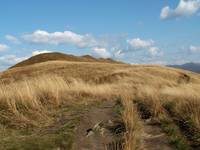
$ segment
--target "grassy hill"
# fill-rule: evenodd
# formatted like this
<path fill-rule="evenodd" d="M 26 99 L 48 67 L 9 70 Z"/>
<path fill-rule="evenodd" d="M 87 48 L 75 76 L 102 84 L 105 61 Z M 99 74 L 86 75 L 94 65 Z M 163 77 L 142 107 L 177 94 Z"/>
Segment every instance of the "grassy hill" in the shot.
<path fill-rule="evenodd" d="M 97 59 L 93 57 L 88 55 L 82 56 L 77 56 L 69 55 L 57 52 L 53 52 L 55 53 L 46 53 L 37 55 L 30 58 L 15 65 L 10 68 L 19 67 L 21 67 L 34 64 L 39 63 L 50 61 L 65 61 L 82 62 L 103 62 L 112 63 L 116 63 L 118 62 L 111 59 L 105 59 L 103 58 Z"/>
<path fill-rule="evenodd" d="M 0 74 L 0 149 L 39 149 L 43 150 L 64 149 L 80 149 L 80 147 L 90 149 L 119 149 L 132 150 L 145 148 L 148 149 L 164 148 L 173 149 L 200 149 L 200 75 L 194 73 L 161 66 L 145 65 L 131 65 L 120 63 L 111 63 L 114 61 L 97 59 L 90 56 L 85 56 L 79 57 L 66 55 L 58 53 L 49 53 L 35 56 L 21 63 L 20 63 Z"/>

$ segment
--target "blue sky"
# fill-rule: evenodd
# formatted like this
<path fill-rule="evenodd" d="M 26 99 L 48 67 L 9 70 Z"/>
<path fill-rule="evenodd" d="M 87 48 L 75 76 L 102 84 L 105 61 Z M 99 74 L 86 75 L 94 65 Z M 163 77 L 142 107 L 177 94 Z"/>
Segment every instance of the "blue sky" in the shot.
<path fill-rule="evenodd" d="M 66 0 L 1 0 L 0 5 L 0 71 L 16 63 L 27 58 L 40 53 L 57 51 L 77 55 L 89 54 L 98 57 L 108 57 L 134 64 L 179 64 L 187 62 L 198 62 L 200 57 L 200 0 L 127 0 Z"/>

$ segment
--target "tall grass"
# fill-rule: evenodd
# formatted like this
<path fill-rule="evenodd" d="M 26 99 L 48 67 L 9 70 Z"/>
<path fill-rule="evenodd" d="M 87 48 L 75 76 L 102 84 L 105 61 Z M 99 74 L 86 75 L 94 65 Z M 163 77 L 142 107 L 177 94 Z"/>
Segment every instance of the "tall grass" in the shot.
<path fill-rule="evenodd" d="M 68 88 L 63 79 L 59 77 L 45 76 L 41 76 L 43 77 L 34 78 L 30 80 L 26 80 L 9 84 L 10 85 L 6 85 L 0 84 L 0 101 L 3 106 L 7 109 L 11 111 L 16 114 L 17 113 L 23 109 L 27 110 L 32 109 L 40 109 L 46 104 L 50 103 L 55 105 L 59 105 L 60 103 L 59 94 L 60 96 L 62 91 L 63 93 L 65 89 Z"/>
<path fill-rule="evenodd" d="M 49 118 L 45 114 L 49 109 L 58 107 L 64 103 L 69 101 L 73 102 L 80 101 L 84 99 L 86 101 L 86 97 L 92 97 L 97 98 L 99 97 L 107 99 L 112 96 L 112 85 L 104 84 L 99 85 L 86 83 L 80 80 L 71 79 L 67 81 L 61 77 L 53 75 L 46 75 L 37 77 L 26 80 L 16 82 L 4 85 L 6 84 L 0 83 L 0 117 L 2 117 L 9 120 L 11 116 L 21 122 L 25 121 L 30 123 L 35 119 L 31 118 L 35 115 L 36 120 L 38 116 L 45 118 Z"/>
<path fill-rule="evenodd" d="M 67 102 L 87 101 L 87 98 L 98 99 L 111 99 L 116 96 L 121 97 L 124 108 L 125 108 L 122 116 L 127 128 L 127 132 L 125 135 L 125 150 L 132 150 L 137 149 L 140 145 L 140 136 L 139 132 L 142 130 L 141 121 L 140 121 L 136 107 L 133 103 L 133 100 L 145 103 L 154 117 L 158 117 L 166 111 L 166 106 L 170 107 L 173 112 L 177 115 L 178 119 L 188 121 L 196 128 L 200 131 L 200 95 L 199 91 L 200 87 L 200 77 L 189 72 L 190 80 L 189 82 L 184 80 L 184 75 L 178 71 L 168 69 L 163 67 L 135 66 L 135 67 L 119 65 L 103 65 L 105 64 L 97 65 L 96 69 L 94 64 L 74 64 L 66 66 L 65 63 L 55 64 L 54 68 L 62 65 L 67 68 L 63 70 L 58 75 L 52 74 L 32 77 L 7 84 L 0 83 L 0 120 L 9 120 L 13 122 L 17 121 L 9 118 L 17 118 L 22 121 L 29 122 L 29 123 L 34 120 L 31 115 L 40 116 L 46 119 L 49 116 L 45 113 L 52 108 L 56 108 Z M 45 68 L 41 63 L 39 67 Z M 36 118 L 34 126 L 37 122 Z M 73 69 L 77 67 L 77 70 Z"/>
<path fill-rule="evenodd" d="M 157 116 L 163 112 L 165 108 L 163 108 L 167 105 L 170 105 L 174 112 L 175 113 L 182 119 L 192 122 L 192 123 L 195 127 L 200 129 L 200 94 L 197 89 L 200 89 L 200 87 L 197 83 L 197 85 L 193 84 L 183 84 L 183 85 L 172 87 L 166 87 L 159 89 L 155 88 L 151 86 L 143 86 L 138 88 L 137 94 L 138 95 L 134 98 L 140 100 L 138 101 L 142 101 L 148 105 L 152 112 L 153 116 Z"/>
<path fill-rule="evenodd" d="M 163 97 L 165 97 L 165 103 L 172 103 L 173 107 L 171 108 L 180 118 L 181 119 L 191 122 L 194 126 L 200 130 L 200 93 L 198 92 L 200 88 L 200 85 L 198 84 L 185 84 L 187 85 L 183 85 L 180 87 L 173 87 L 169 88 L 169 87 L 162 90 L 160 95 Z"/>
<path fill-rule="evenodd" d="M 141 135 L 140 137 L 142 130 L 142 124 L 141 124 L 137 110 L 137 108 L 133 105 L 132 98 L 131 94 L 126 92 L 125 90 L 121 96 L 122 100 L 123 107 L 124 105 L 124 110 L 122 116 L 123 119 L 126 126 L 127 133 L 126 131 L 125 136 L 125 143 L 124 150 L 136 150 L 141 148 Z"/>

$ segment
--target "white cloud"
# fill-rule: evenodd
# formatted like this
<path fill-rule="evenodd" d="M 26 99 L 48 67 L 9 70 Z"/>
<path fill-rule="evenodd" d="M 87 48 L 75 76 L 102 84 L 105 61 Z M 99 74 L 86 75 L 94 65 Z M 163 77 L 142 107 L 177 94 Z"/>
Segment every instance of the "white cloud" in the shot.
<path fill-rule="evenodd" d="M 127 52 L 131 52 L 137 50 L 147 50 L 150 55 L 153 56 L 158 56 L 162 55 L 162 53 L 159 48 L 155 46 L 155 42 L 154 41 L 150 39 L 151 40 L 143 40 L 139 38 L 137 38 L 133 39 L 127 40 L 128 45 L 129 43 L 129 48 L 127 50 L 121 51 L 120 52 L 120 53 Z"/>
<path fill-rule="evenodd" d="M 116 51 L 114 51 L 114 55 L 113 53 L 114 57 L 115 57 L 119 59 L 124 57 L 125 53 L 124 54 L 122 49 L 121 51 L 120 49 Z"/>
<path fill-rule="evenodd" d="M 30 34 L 26 34 L 21 37 L 26 41 L 37 44 L 52 44 L 56 45 L 63 44 L 72 44 L 80 48 L 88 48 L 93 47 L 97 45 L 97 40 L 96 42 L 95 38 L 88 34 L 83 35 L 75 33 L 70 31 L 58 32 L 54 32 L 50 33 L 46 31 L 40 30 L 38 30 Z"/>
<path fill-rule="evenodd" d="M 137 49 L 141 49 L 148 48 L 154 45 L 155 42 L 152 40 L 141 40 L 140 38 L 137 38 L 133 39 L 127 40 L 127 42 L 132 48 Z"/>
<path fill-rule="evenodd" d="M 161 52 L 160 49 L 157 47 L 150 47 L 148 50 L 151 56 L 162 56 L 163 54 L 162 50 Z"/>
<path fill-rule="evenodd" d="M 159 51 L 160 50 L 156 47 L 150 47 L 149 49 L 149 53 L 153 56 L 154 56 L 158 55 Z"/>
<path fill-rule="evenodd" d="M 51 53 L 53 51 L 45 50 L 37 50 L 32 52 L 32 56 L 33 56 L 46 53 Z"/>
<path fill-rule="evenodd" d="M 6 56 L 1 56 L 0 59 L 0 64 L 3 66 L 11 65 L 17 63 L 26 59 L 28 58 L 26 57 L 18 57 L 14 55 L 4 55 Z"/>
<path fill-rule="evenodd" d="M 0 71 L 3 70 L 4 70 L 9 67 L 13 65 L 26 59 L 28 59 L 28 57 L 24 56 L 26 57 L 18 57 L 15 55 L 7 55 L 3 56 L 0 56 Z"/>
<path fill-rule="evenodd" d="M 106 48 L 94 47 L 92 50 L 99 56 L 104 58 L 108 58 L 112 56 L 111 55 L 107 50 Z"/>
<path fill-rule="evenodd" d="M 4 44 L 0 44 L 0 51 L 4 51 L 9 49 L 9 46 L 8 46 Z"/>
<path fill-rule="evenodd" d="M 14 55 L 6 55 L 8 56 L 0 57 L 0 60 L 3 60 L 11 63 L 16 62 L 14 63 L 19 62 L 27 58 L 28 57 L 18 57 Z"/>
<path fill-rule="evenodd" d="M 18 57 L 15 55 L 8 55 L 0 56 L 0 70 L 4 70 L 4 69 L 9 67 L 15 64 L 31 57 L 32 56 L 33 56 L 44 53 L 50 53 L 53 51 L 45 50 L 37 50 L 35 51 L 34 52 L 33 50 L 32 55 L 30 55 Z"/>
<path fill-rule="evenodd" d="M 18 40 L 19 39 L 14 36 L 10 35 L 6 35 L 5 37 L 7 40 L 16 44 L 19 44 L 21 42 Z"/>
<path fill-rule="evenodd" d="M 193 53 L 200 52 L 200 46 L 195 46 L 191 45 L 189 48 L 189 51 Z"/>
<path fill-rule="evenodd" d="M 180 17 L 185 16 L 190 16 L 194 14 L 199 10 L 200 6 L 200 0 L 180 0 L 179 4 L 178 4 L 177 8 L 173 9 L 172 9 L 168 6 L 164 6 L 166 7 L 162 8 L 161 13 L 160 15 L 161 19 L 167 19 Z"/>

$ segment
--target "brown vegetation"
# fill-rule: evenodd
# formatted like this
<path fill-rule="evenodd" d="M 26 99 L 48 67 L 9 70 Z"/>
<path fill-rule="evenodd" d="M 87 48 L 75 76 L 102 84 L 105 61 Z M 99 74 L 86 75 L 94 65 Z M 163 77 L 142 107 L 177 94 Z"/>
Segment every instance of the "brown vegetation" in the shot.
<path fill-rule="evenodd" d="M 64 61 L 81 62 L 102 62 L 106 63 L 104 62 L 111 63 L 120 63 L 111 59 L 104 59 L 102 58 L 98 59 L 88 55 L 81 56 L 67 55 L 62 53 L 56 52 L 52 53 L 46 53 L 37 55 L 30 58 L 17 64 L 10 68 L 21 67 L 34 64 L 39 63 L 45 62 L 48 61 L 56 61 L 54 60 L 59 61 L 57 60 Z"/>
<path fill-rule="evenodd" d="M 141 130 L 142 132 L 142 122 L 140 118 L 140 113 L 138 113 L 139 106 L 146 108 L 140 110 L 147 111 L 149 117 L 158 119 L 160 123 L 164 122 L 164 118 L 171 121 L 177 128 L 177 134 L 184 137 L 184 141 L 191 147 L 199 147 L 200 119 L 200 96 L 199 92 L 200 86 L 200 75 L 189 72 L 159 66 L 133 65 L 109 63 L 85 62 L 47 61 L 43 63 L 22 67 L 10 69 L 0 74 L 0 123 L 5 126 L 9 126 L 16 128 L 30 126 L 41 126 L 49 124 L 52 120 L 48 113 L 64 105 L 75 104 L 82 104 L 87 105 L 94 101 L 105 100 L 120 99 L 123 107 L 122 115 L 127 131 L 124 135 L 125 141 L 125 149 L 128 150 L 140 149 L 142 146 Z M 179 145 L 176 146 L 180 149 Z"/>

